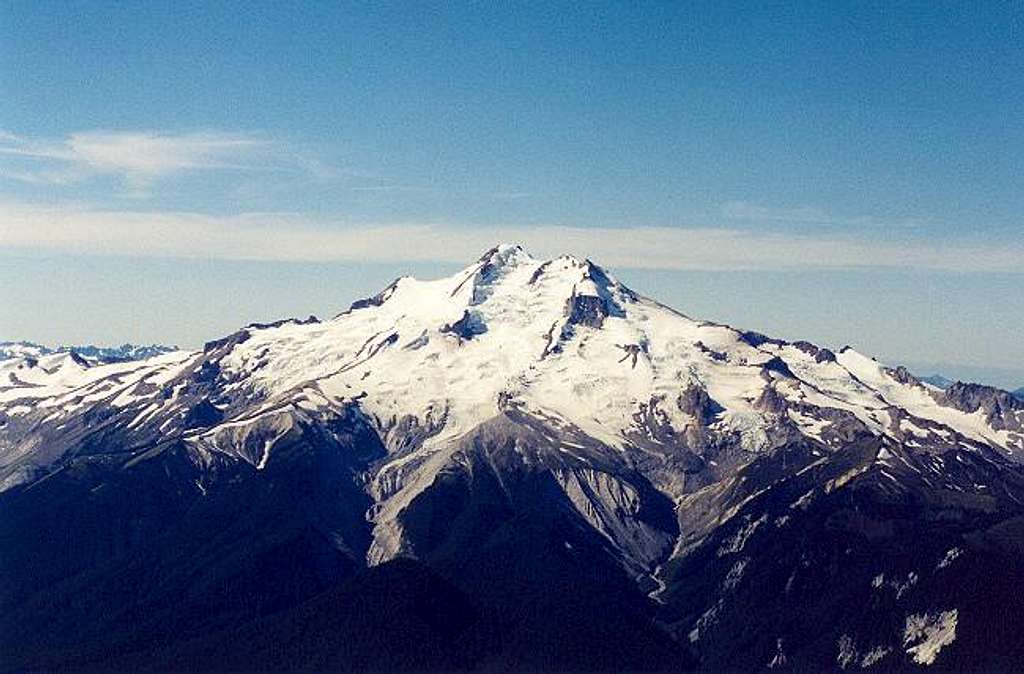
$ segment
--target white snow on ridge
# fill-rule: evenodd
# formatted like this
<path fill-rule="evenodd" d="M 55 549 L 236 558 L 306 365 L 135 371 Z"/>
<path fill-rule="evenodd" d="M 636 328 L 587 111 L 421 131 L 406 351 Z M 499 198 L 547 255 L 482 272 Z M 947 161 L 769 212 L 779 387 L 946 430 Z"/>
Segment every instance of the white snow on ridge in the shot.
<path fill-rule="evenodd" d="M 24 359 L 10 359 L 0 362 L 0 404 L 21 400 L 37 400 L 42 406 L 52 406 L 59 397 L 97 383 L 115 379 L 118 384 L 130 384 L 149 378 L 155 384 L 170 380 L 180 365 L 196 355 L 186 351 L 174 351 L 145 360 L 120 362 L 93 365 L 77 359 L 69 353 L 58 353 L 38 358 L 34 364 Z"/>
<path fill-rule="evenodd" d="M 971 415 L 951 407 L 939 405 L 927 387 L 903 384 L 888 374 L 885 367 L 877 361 L 848 348 L 837 355 L 837 361 L 862 383 L 870 387 L 888 404 L 902 409 L 917 417 L 937 422 L 955 430 L 966 437 L 1007 449 L 1010 436 L 1007 431 L 995 431 L 987 422 L 981 409 Z"/>

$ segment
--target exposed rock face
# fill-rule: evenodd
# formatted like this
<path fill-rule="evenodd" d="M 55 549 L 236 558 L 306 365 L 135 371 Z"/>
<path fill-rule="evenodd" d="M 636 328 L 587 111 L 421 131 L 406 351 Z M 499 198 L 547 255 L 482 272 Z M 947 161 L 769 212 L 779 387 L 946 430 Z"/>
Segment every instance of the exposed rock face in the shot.
<path fill-rule="evenodd" d="M 265 329 L 277 327 L 291 323 L 298 325 L 307 325 L 319 323 L 319 319 L 314 315 L 310 315 L 305 319 L 283 319 L 267 323 L 252 323 L 245 327 L 249 328 L 260 329 Z"/>
<path fill-rule="evenodd" d="M 630 366 L 635 368 L 641 355 L 646 353 L 646 348 L 644 344 L 626 344 L 619 347 L 625 352 L 619 362 L 630 361 Z"/>
<path fill-rule="evenodd" d="M 473 280 L 474 290 L 472 298 L 472 304 L 479 304 L 487 299 L 491 285 L 501 277 L 505 270 L 514 265 L 516 259 L 525 255 L 521 247 L 517 246 L 493 248 L 480 258 L 480 267 Z"/>
<path fill-rule="evenodd" d="M 707 346 L 703 342 L 698 340 L 698 341 L 694 343 L 694 347 L 711 358 L 722 363 L 728 361 L 728 356 L 725 352 L 716 350 Z"/>
<path fill-rule="evenodd" d="M 71 350 L 68 354 L 69 359 L 80 366 L 85 367 L 89 367 L 90 363 L 84 358 L 75 351 Z"/>
<path fill-rule="evenodd" d="M 466 310 L 461 318 L 456 322 L 442 326 L 441 332 L 455 335 L 462 340 L 467 340 L 486 332 L 486 326 L 480 318 L 480 317 Z"/>
<path fill-rule="evenodd" d="M 396 279 L 379 293 L 373 296 L 354 301 L 350 306 L 348 312 L 355 311 L 372 307 L 378 307 L 384 304 L 390 296 L 394 293 L 403 278 Z"/>
<path fill-rule="evenodd" d="M 1009 393 L 992 387 L 976 384 L 960 382 L 955 382 L 946 388 L 941 400 L 962 411 L 971 412 L 982 409 L 987 413 L 1024 410 L 1024 404 Z"/>
<path fill-rule="evenodd" d="M 779 393 L 777 389 L 773 386 L 768 386 L 763 390 L 756 403 L 758 409 L 772 414 L 781 415 L 785 413 L 788 407 L 788 403 L 785 397 Z"/>
<path fill-rule="evenodd" d="M 615 292 L 625 301 L 635 301 L 636 296 L 627 288 L 616 283 L 599 267 L 588 260 L 581 263 L 573 258 L 569 258 L 571 263 L 581 271 L 580 282 L 574 286 L 572 292 L 565 305 L 565 314 L 568 326 L 581 325 L 599 329 L 607 317 L 612 316 L 621 318 L 625 316 L 624 310 L 615 297 Z"/>
<path fill-rule="evenodd" d="M 220 410 L 207 400 L 202 400 L 188 412 L 184 420 L 184 428 L 188 430 L 213 426 L 223 420 L 223 415 Z"/>
<path fill-rule="evenodd" d="M 785 361 L 777 356 L 770 359 L 762 365 L 764 373 L 775 373 L 784 377 L 791 378 L 796 378 L 796 377 Z"/>
<path fill-rule="evenodd" d="M 836 362 L 836 357 L 835 353 L 828 349 L 819 347 L 807 341 L 795 341 L 792 345 L 802 351 L 814 357 L 816 363 Z"/>
<path fill-rule="evenodd" d="M 898 383 L 914 386 L 922 383 L 902 365 L 897 367 L 888 369 L 887 371 Z"/>
<path fill-rule="evenodd" d="M 749 345 L 755 347 L 759 347 L 766 344 L 770 344 L 778 346 L 783 346 L 787 343 L 782 340 L 775 339 L 753 331 L 742 331 L 739 336 L 740 340 Z"/>
<path fill-rule="evenodd" d="M 716 416 L 725 410 L 718 404 L 712 400 L 705 389 L 691 382 L 677 399 L 677 406 L 683 412 L 692 416 L 703 426 L 707 426 L 714 422 Z"/>
<path fill-rule="evenodd" d="M 203 348 L 204 352 L 212 352 L 224 349 L 226 347 L 242 344 L 250 338 L 251 334 L 247 329 L 243 329 L 224 337 L 216 340 L 212 340 L 205 343 Z"/>
<path fill-rule="evenodd" d="M 983 385 L 959 382 L 955 382 L 935 397 L 940 403 L 968 413 L 982 411 L 987 421 L 997 430 L 1008 430 L 1020 432 L 1024 429 L 1024 402 L 1008 392 Z"/>
<path fill-rule="evenodd" d="M 566 303 L 566 317 L 571 325 L 583 325 L 594 328 L 600 328 L 609 312 L 604 300 L 598 296 L 573 294 Z"/>

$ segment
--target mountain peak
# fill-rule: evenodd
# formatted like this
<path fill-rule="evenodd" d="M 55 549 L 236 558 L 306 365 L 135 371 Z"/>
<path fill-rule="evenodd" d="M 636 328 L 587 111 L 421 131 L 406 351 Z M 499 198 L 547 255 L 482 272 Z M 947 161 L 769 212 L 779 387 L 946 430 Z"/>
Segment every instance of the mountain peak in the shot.
<path fill-rule="evenodd" d="M 616 283 L 608 272 L 590 259 L 569 253 L 565 253 L 546 260 L 536 258 L 520 244 L 501 243 L 484 252 L 469 269 L 478 269 L 485 272 L 512 269 L 525 265 L 533 265 L 544 270 L 582 270 L 582 279 L 593 280 L 599 284 L 612 285 Z"/>
<path fill-rule="evenodd" d="M 502 242 L 492 247 L 483 253 L 477 261 L 484 262 L 494 259 L 509 259 L 519 257 L 523 257 L 532 259 L 532 256 L 526 251 L 522 245 L 505 242 Z"/>
<path fill-rule="evenodd" d="M 534 263 L 537 261 L 519 244 L 501 243 L 486 251 L 471 268 L 476 267 L 481 273 L 486 273 L 515 268 L 523 264 Z"/>

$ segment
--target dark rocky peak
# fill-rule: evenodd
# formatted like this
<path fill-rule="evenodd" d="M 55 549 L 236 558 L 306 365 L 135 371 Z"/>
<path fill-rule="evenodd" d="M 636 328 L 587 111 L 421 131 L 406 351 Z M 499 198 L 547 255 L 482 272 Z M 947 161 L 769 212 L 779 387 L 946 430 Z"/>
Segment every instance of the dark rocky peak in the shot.
<path fill-rule="evenodd" d="M 214 382 L 221 376 L 221 368 L 218 361 L 208 359 L 204 359 L 193 371 L 192 376 L 193 380 L 198 383 L 205 384 Z"/>
<path fill-rule="evenodd" d="M 507 248 L 497 247 L 492 249 L 486 253 L 478 260 L 478 265 L 474 277 L 474 283 L 491 283 L 502 275 L 508 268 L 512 267 L 517 254 L 522 253 L 522 249 L 516 246 Z"/>
<path fill-rule="evenodd" d="M 792 346 L 809 355 L 814 357 L 815 361 L 819 363 L 836 361 L 836 357 L 835 353 L 828 349 L 819 347 L 807 341 L 800 340 L 792 343 Z"/>
<path fill-rule="evenodd" d="M 289 318 L 266 323 L 252 323 L 246 326 L 246 328 L 257 329 L 267 329 L 279 327 L 288 324 L 302 325 L 315 324 L 320 322 L 316 315 L 311 315 L 305 319 Z"/>
<path fill-rule="evenodd" d="M 583 269 L 583 279 L 592 281 L 600 288 L 610 289 L 617 286 L 617 282 L 612 279 L 603 268 L 594 263 L 590 259 L 586 259 L 579 264 Z"/>
<path fill-rule="evenodd" d="M 351 304 L 348 310 L 338 315 L 343 315 L 350 312 L 370 307 L 375 307 L 383 305 L 393 294 L 402 280 L 407 277 L 402 276 L 396 279 L 381 291 L 374 296 L 357 300 Z"/>
<path fill-rule="evenodd" d="M 566 303 L 565 312 L 569 325 L 583 325 L 595 328 L 601 327 L 605 318 L 610 315 L 608 304 L 604 298 L 592 295 L 580 295 L 574 290 Z"/>
<path fill-rule="evenodd" d="M 66 351 L 64 357 L 49 367 L 43 367 L 42 369 L 49 374 L 54 374 L 70 363 L 78 366 L 84 369 L 91 367 L 92 363 L 74 351 Z M 25 360 L 29 367 L 36 367 L 39 361 L 33 358 Z"/>
<path fill-rule="evenodd" d="M 619 296 L 631 301 L 636 298 L 630 291 L 607 275 L 601 268 L 588 260 L 582 262 L 576 261 L 583 272 L 579 282 L 573 286 L 573 290 L 566 303 L 565 314 L 570 325 L 585 325 L 596 328 L 600 328 L 605 318 L 612 316 L 621 318 L 625 316 L 625 311 L 619 303 Z"/>
<path fill-rule="evenodd" d="M 485 301 L 491 294 L 493 290 L 493 284 L 521 262 L 533 259 L 518 245 L 502 244 L 491 249 L 484 253 L 470 269 L 463 280 L 454 288 L 450 294 L 453 298 L 468 282 L 472 284 L 472 296 L 469 304 L 479 304 Z"/>
<path fill-rule="evenodd" d="M 228 351 L 236 345 L 246 342 L 251 337 L 251 333 L 246 329 L 242 329 L 225 337 L 219 339 L 206 342 L 203 349 L 204 353 L 210 353 L 223 350 Z"/>
<path fill-rule="evenodd" d="M 615 295 L 629 302 L 633 302 L 637 300 L 637 295 L 629 288 L 611 276 L 601 267 L 587 258 L 582 264 L 584 270 L 583 279 L 592 281 L 597 286 L 599 290 L 606 293 L 610 296 Z"/>
<path fill-rule="evenodd" d="M 528 281 L 528 285 L 535 285 L 544 275 L 553 263 L 549 260 L 544 262 L 540 265 L 537 268 L 533 273 Z"/>
<path fill-rule="evenodd" d="M 974 413 L 980 409 L 984 411 L 987 421 L 997 430 L 1024 431 L 1024 401 L 1003 390 L 984 385 L 957 381 L 944 390 L 932 395 L 940 404 L 951 407 L 967 413 Z"/>
<path fill-rule="evenodd" d="M 703 341 L 697 341 L 692 345 L 697 349 L 715 361 L 724 362 L 728 360 L 727 354 L 721 351 L 716 350 L 704 344 Z"/>
<path fill-rule="evenodd" d="M 739 340 L 751 346 L 756 348 L 766 344 L 771 344 L 779 346 L 783 346 L 787 343 L 783 340 L 772 338 L 757 332 L 751 331 L 741 331 L 739 334 Z"/>
<path fill-rule="evenodd" d="M 900 383 L 905 385 L 920 386 L 921 382 L 903 366 L 899 366 L 895 368 L 886 368 L 885 371 L 888 375 Z"/>
<path fill-rule="evenodd" d="M 1008 410 L 1024 410 L 1024 403 L 1009 392 L 989 386 L 979 384 L 956 381 L 947 388 L 942 394 L 945 400 L 958 409 L 967 412 L 973 412 L 980 408 L 988 408 L 998 406 Z"/>
<path fill-rule="evenodd" d="M 788 407 L 786 399 L 777 391 L 773 385 L 769 384 L 762 392 L 754 404 L 757 409 L 770 413 L 780 415 L 785 413 Z"/>
<path fill-rule="evenodd" d="M 312 315 L 305 319 L 290 318 L 266 323 L 252 323 L 241 329 L 225 337 L 204 343 L 203 351 L 208 354 L 217 351 L 228 352 L 235 346 L 248 341 L 252 335 L 252 331 L 277 328 L 287 324 L 302 325 L 316 324 L 320 322 L 316 316 Z"/>
<path fill-rule="evenodd" d="M 725 410 L 724 408 L 711 398 L 704 388 L 695 383 L 690 383 L 677 398 L 676 403 L 680 410 L 696 418 L 700 425 L 707 426 L 714 422 L 716 416 Z"/>
<path fill-rule="evenodd" d="M 819 363 L 830 362 L 836 362 L 836 357 L 835 353 L 830 350 L 826 348 L 821 348 L 815 356 L 815 360 Z"/>
<path fill-rule="evenodd" d="M 762 375 L 769 379 L 768 373 L 773 372 L 787 378 L 796 379 L 796 375 L 791 370 L 786 362 L 776 355 L 762 365 Z"/>
<path fill-rule="evenodd" d="M 596 296 L 601 298 L 608 315 L 621 317 L 626 315 L 620 303 L 637 301 L 638 297 L 633 291 L 616 280 L 598 265 L 588 259 L 582 259 L 566 254 L 544 262 L 537 267 L 526 284 L 532 287 L 550 274 L 573 278 L 573 295 L 586 296 Z"/>
<path fill-rule="evenodd" d="M 90 367 L 90 363 L 82 356 L 78 354 L 76 350 L 72 350 L 68 352 L 68 356 L 69 360 L 82 367 L 86 368 Z"/>
<path fill-rule="evenodd" d="M 522 246 L 517 244 L 500 244 L 485 252 L 477 261 L 480 266 L 480 270 L 491 272 L 514 263 L 517 260 L 528 256 Z"/>

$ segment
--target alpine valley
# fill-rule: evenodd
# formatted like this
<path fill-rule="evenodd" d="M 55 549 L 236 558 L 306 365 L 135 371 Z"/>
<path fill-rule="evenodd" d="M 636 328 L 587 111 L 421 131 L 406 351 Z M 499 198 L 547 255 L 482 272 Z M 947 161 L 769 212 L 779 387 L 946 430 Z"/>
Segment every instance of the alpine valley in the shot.
<path fill-rule="evenodd" d="M 995 388 L 958 382 L 941 389 L 856 351 L 785 341 L 687 316 L 632 291 L 592 262 L 567 256 L 545 261 L 503 244 L 452 277 L 427 282 L 404 277 L 335 317 L 251 325 L 195 351 L 162 351 L 143 359 L 89 360 L 72 351 L 18 355 L 0 361 L 0 667 L 5 671 L 783 671 L 1021 671 L 1024 656 L 1024 401 Z"/>

